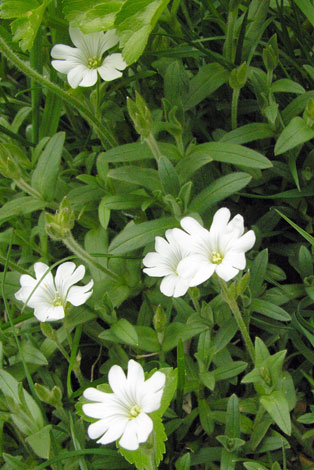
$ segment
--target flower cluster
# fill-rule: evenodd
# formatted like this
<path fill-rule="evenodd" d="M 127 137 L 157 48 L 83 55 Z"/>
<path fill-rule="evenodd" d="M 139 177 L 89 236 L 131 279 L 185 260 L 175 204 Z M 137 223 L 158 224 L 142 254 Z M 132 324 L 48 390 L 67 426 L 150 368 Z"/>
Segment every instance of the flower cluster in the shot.
<path fill-rule="evenodd" d="M 162 293 L 167 296 L 179 297 L 185 294 L 189 287 L 197 286 L 204 282 L 212 276 L 215 271 L 222 280 L 228 281 L 237 275 L 239 271 L 245 268 L 246 263 L 245 252 L 251 249 L 255 242 L 255 235 L 252 229 L 244 234 L 244 224 L 243 217 L 238 214 L 230 221 L 230 211 L 226 208 L 221 208 L 215 213 L 210 230 L 205 229 L 193 217 L 186 217 L 181 220 L 181 226 L 184 230 L 175 228 L 166 232 L 167 241 L 160 237 L 156 237 L 155 244 L 155 252 L 148 253 L 143 260 L 144 272 L 150 276 L 163 277 L 160 287 Z"/>
<path fill-rule="evenodd" d="M 101 32 L 87 34 L 83 34 L 79 28 L 69 27 L 69 33 L 72 41 L 76 47 L 75 48 L 62 44 L 58 44 L 53 47 L 51 51 L 51 56 L 56 60 L 52 60 L 52 65 L 57 71 L 67 74 L 67 78 L 68 82 L 72 88 L 93 86 L 97 82 L 98 74 L 105 81 L 110 81 L 118 78 L 122 76 L 121 70 L 125 69 L 127 65 L 123 59 L 121 53 L 116 53 L 109 55 L 103 60 L 103 54 L 117 44 L 119 40 L 113 29 L 105 33 Z"/>
<path fill-rule="evenodd" d="M 75 306 L 82 305 L 92 295 L 93 279 L 86 286 L 73 286 L 85 276 L 85 268 L 82 264 L 77 269 L 75 264 L 71 262 L 61 263 L 57 269 L 55 279 L 52 275 L 48 266 L 40 261 L 34 264 L 35 278 L 28 275 L 21 275 L 20 280 L 21 287 L 15 294 L 16 299 L 21 301 L 28 306 L 34 309 L 34 314 L 37 319 L 42 322 L 59 320 L 65 317 L 65 308 L 68 301 Z"/>
<path fill-rule="evenodd" d="M 121 367 L 117 365 L 112 366 L 108 375 L 108 380 L 113 393 L 106 393 L 93 388 L 87 388 L 84 392 L 84 397 L 94 403 L 83 404 L 82 410 L 87 416 L 98 419 L 88 427 L 88 434 L 91 439 L 98 439 L 97 443 L 106 444 L 113 442 L 120 438 L 119 445 L 128 450 L 137 450 L 140 443 L 146 442 L 153 429 L 153 424 L 152 420 L 147 413 L 151 413 L 159 409 L 166 377 L 162 372 L 158 371 L 153 374 L 149 379 L 145 381 L 143 367 L 133 360 L 128 361 L 128 371 L 126 377 Z"/>

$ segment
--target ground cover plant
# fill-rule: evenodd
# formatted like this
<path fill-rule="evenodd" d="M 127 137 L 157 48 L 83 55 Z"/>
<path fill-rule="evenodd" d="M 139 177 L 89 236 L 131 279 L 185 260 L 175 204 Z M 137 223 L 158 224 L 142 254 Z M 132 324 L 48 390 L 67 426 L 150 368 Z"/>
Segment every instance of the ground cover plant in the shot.
<path fill-rule="evenodd" d="M 0 457 L 3 470 L 189 469 L 204 470 L 292 470 L 314 469 L 314 400 L 313 395 L 314 333 L 313 208 L 314 184 L 314 79 L 313 46 L 314 8 L 312 0 L 0 0 L 0 201 L 1 322 L 0 329 Z"/>

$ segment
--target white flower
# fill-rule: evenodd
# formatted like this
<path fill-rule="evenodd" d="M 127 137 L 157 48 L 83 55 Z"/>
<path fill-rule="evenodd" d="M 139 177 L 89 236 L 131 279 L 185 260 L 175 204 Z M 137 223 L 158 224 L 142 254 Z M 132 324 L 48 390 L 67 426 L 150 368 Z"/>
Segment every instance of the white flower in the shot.
<path fill-rule="evenodd" d="M 225 281 L 228 281 L 238 274 L 239 270 L 244 269 L 246 264 L 245 252 L 253 247 L 256 238 L 252 229 L 243 235 L 244 231 L 244 224 L 243 217 L 238 214 L 229 222 L 230 216 L 230 211 L 226 208 L 221 208 L 215 213 L 211 227 L 209 231 L 202 227 L 196 220 L 191 217 L 186 217 L 181 220 L 181 225 L 190 235 L 191 254 L 180 262 L 177 269 L 179 276 L 189 280 L 191 286 L 196 286 L 202 283 L 212 276 L 214 272 Z"/>
<path fill-rule="evenodd" d="M 64 318 L 65 314 L 64 309 L 68 301 L 75 306 L 83 305 L 92 294 L 93 279 L 86 286 L 73 286 L 84 277 L 85 272 L 85 268 L 82 264 L 77 269 L 75 264 L 71 262 L 62 263 L 57 269 L 55 279 L 53 277 L 47 265 L 41 262 L 36 262 L 34 268 L 36 279 L 28 275 L 22 275 L 20 278 L 21 289 L 15 293 L 15 297 L 30 307 L 34 309 L 34 315 L 41 322 L 58 320 Z M 46 272 L 47 274 L 43 277 Z"/>
<path fill-rule="evenodd" d="M 119 52 L 109 55 L 104 60 L 102 57 L 104 52 L 116 45 L 119 40 L 113 29 L 105 33 L 99 32 L 87 34 L 83 34 L 79 28 L 69 27 L 69 33 L 72 41 L 76 47 L 74 48 L 67 45 L 59 44 L 55 45 L 51 51 L 51 56 L 56 60 L 52 60 L 52 65 L 57 71 L 67 74 L 67 80 L 71 87 L 75 88 L 79 86 L 86 87 L 94 85 L 97 80 L 97 72 L 104 81 L 110 81 L 118 78 L 122 76 L 121 70 L 125 69 L 127 65 Z"/>
<path fill-rule="evenodd" d="M 127 378 L 120 366 L 114 365 L 110 370 L 108 376 L 109 383 L 113 393 L 108 393 L 102 392 L 94 388 L 88 388 L 83 392 L 84 397 L 96 403 L 84 404 L 82 408 L 84 413 L 88 416 L 99 420 L 88 426 L 88 434 L 91 439 L 98 439 L 97 443 L 106 444 L 113 442 L 120 438 L 119 445 L 128 450 L 134 450 L 138 449 L 140 443 L 145 443 L 153 429 L 153 423 L 151 419 L 147 414 L 155 411 L 160 408 L 161 399 L 165 382 L 165 374 L 158 371 L 153 374 L 149 379 L 145 381 L 143 368 L 136 362 L 131 359 L 128 363 L 128 367 Z"/>
<path fill-rule="evenodd" d="M 155 277 L 164 277 L 161 283 L 160 288 L 161 292 L 167 296 L 179 297 L 184 295 L 190 286 L 189 281 L 178 274 L 177 269 L 179 262 L 190 254 L 189 237 L 186 233 L 179 229 L 166 230 L 166 234 L 167 241 L 159 236 L 155 237 L 155 248 L 156 252 L 150 252 L 144 257 L 143 262 L 145 267 L 143 271 L 150 276 Z"/>

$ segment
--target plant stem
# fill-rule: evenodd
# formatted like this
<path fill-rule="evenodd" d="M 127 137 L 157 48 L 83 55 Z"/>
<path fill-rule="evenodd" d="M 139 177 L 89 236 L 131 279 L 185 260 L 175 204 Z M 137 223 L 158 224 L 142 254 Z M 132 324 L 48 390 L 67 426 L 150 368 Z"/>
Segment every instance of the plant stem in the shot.
<path fill-rule="evenodd" d="M 31 91 L 32 113 L 32 139 L 33 143 L 37 144 L 39 139 L 40 112 L 41 89 L 36 82 L 32 77 L 31 82 Z M 40 74 L 42 74 L 42 38 L 40 30 L 39 30 L 34 41 L 32 49 L 30 55 L 30 64 L 33 69 Z"/>
<path fill-rule="evenodd" d="M 116 281 L 117 281 L 121 282 L 121 278 L 115 273 L 109 269 L 103 266 L 96 262 L 90 254 L 83 248 L 79 245 L 73 237 L 71 233 L 70 235 L 63 239 L 62 241 L 68 249 L 74 253 L 77 256 L 88 264 L 91 264 L 97 267 L 97 268 L 105 273 L 110 277 Z"/>
<path fill-rule="evenodd" d="M 233 89 L 232 97 L 231 114 L 231 124 L 232 130 L 237 128 L 237 122 L 238 106 L 238 102 L 240 93 L 240 89 L 238 88 L 234 88 L 236 89 Z"/>
<path fill-rule="evenodd" d="M 76 108 L 94 128 L 103 144 L 106 149 L 116 146 L 118 144 L 115 138 L 111 133 L 81 101 L 62 89 L 57 85 L 41 75 L 37 72 L 25 62 L 18 57 L 9 46 L 3 37 L 0 37 L 0 52 L 22 72 L 41 85 L 48 88 L 67 102 Z"/>
<path fill-rule="evenodd" d="M 243 319 L 237 303 L 235 298 L 231 294 L 225 281 L 218 276 L 219 283 L 221 288 L 222 294 L 223 299 L 227 302 L 234 316 L 239 328 L 246 346 L 248 352 L 253 362 L 255 362 L 255 350 L 246 325 Z"/>
<path fill-rule="evenodd" d="M 151 150 L 157 162 L 162 155 L 157 142 L 155 138 L 151 132 L 149 136 L 145 138 L 145 141 Z"/>

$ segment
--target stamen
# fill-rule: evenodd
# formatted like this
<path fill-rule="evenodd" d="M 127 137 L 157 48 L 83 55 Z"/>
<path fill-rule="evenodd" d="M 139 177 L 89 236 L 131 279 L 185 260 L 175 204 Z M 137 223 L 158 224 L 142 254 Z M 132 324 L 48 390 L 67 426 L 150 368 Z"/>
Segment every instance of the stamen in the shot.
<path fill-rule="evenodd" d="M 137 404 L 133 406 L 132 407 L 130 411 L 130 418 L 136 418 L 142 411 L 140 407 Z"/>
<path fill-rule="evenodd" d="M 89 58 L 88 61 L 87 65 L 89 69 L 93 69 L 98 68 L 101 64 L 101 58 L 94 56 Z"/>
<path fill-rule="evenodd" d="M 210 259 L 211 263 L 216 264 L 220 264 L 222 262 L 223 258 L 223 257 L 219 252 L 213 251 L 211 254 Z"/>
<path fill-rule="evenodd" d="M 61 297 L 57 292 L 53 301 L 52 300 L 52 305 L 56 307 L 58 306 L 62 306 L 63 305 L 63 301 Z"/>

